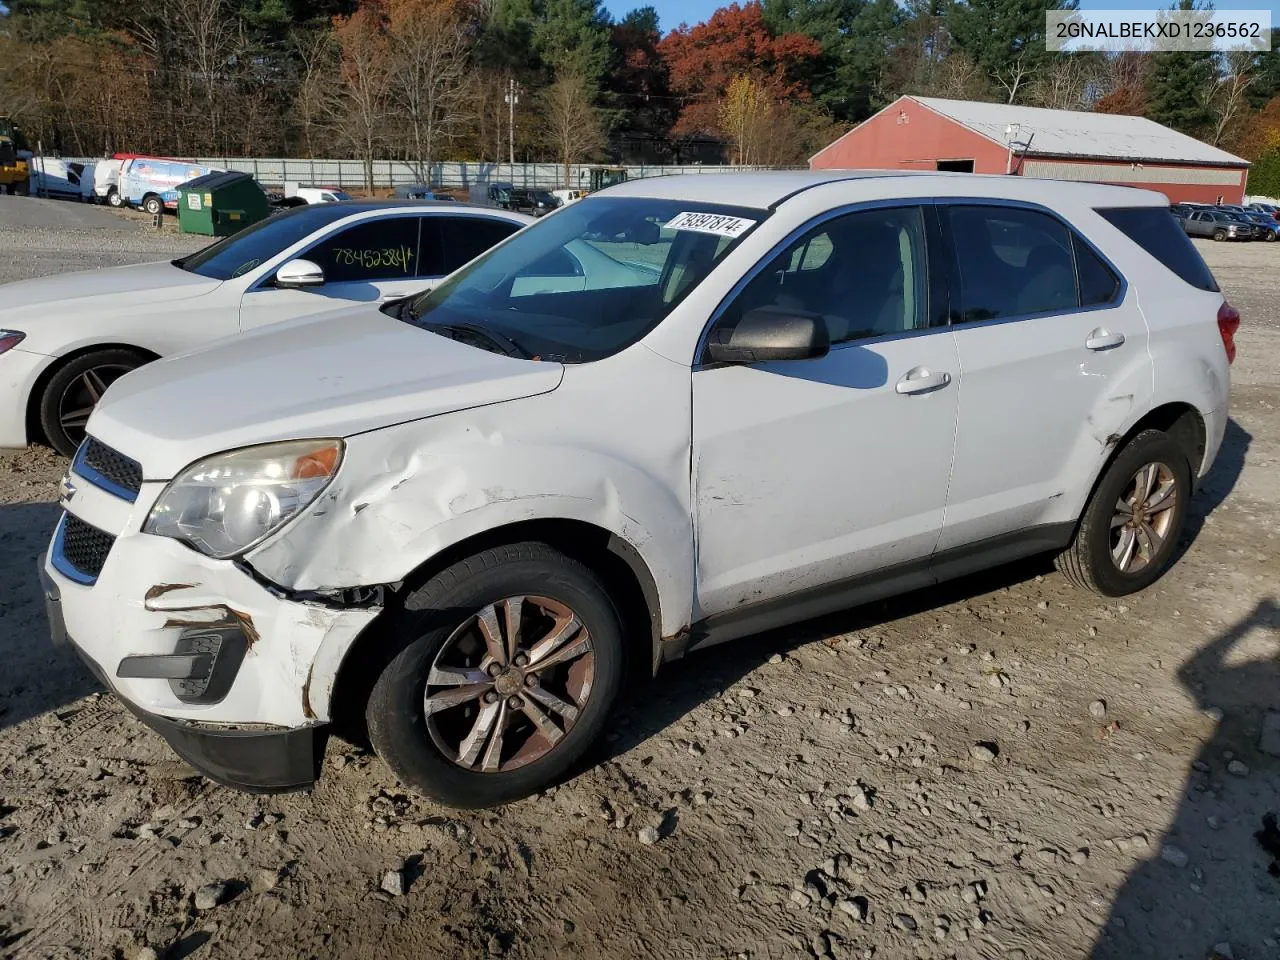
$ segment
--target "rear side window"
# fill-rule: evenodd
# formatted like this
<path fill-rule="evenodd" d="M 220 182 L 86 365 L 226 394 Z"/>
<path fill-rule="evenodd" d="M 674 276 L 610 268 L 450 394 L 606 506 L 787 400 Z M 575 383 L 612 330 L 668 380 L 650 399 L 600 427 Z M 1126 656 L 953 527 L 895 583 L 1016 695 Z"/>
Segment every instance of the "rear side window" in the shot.
<path fill-rule="evenodd" d="M 449 273 L 474 259 L 517 231 L 521 225 L 512 222 L 485 217 L 441 217 L 442 242 L 441 247 L 443 264 L 442 275 Z"/>
<path fill-rule="evenodd" d="M 1031 210 L 999 206 L 956 206 L 946 208 L 955 250 L 956 282 L 953 286 L 959 290 L 959 317 L 953 317 L 953 322 L 972 322 L 1073 309 L 1079 305 L 1070 230 L 1053 217 Z"/>
<path fill-rule="evenodd" d="M 1129 208 L 1105 208 L 1095 211 L 1184 281 L 1194 287 L 1215 293 L 1219 289 L 1209 269 L 1182 228 L 1164 207 L 1145 206 Z M 1201 220 L 1208 219 L 1204 214 L 1197 214 L 1194 219 Z"/>
<path fill-rule="evenodd" d="M 1119 291 L 1120 283 L 1119 279 L 1107 264 L 1100 259 L 1079 237 L 1073 234 L 1072 238 L 1081 306 L 1090 306 L 1106 304 L 1112 300 Z"/>

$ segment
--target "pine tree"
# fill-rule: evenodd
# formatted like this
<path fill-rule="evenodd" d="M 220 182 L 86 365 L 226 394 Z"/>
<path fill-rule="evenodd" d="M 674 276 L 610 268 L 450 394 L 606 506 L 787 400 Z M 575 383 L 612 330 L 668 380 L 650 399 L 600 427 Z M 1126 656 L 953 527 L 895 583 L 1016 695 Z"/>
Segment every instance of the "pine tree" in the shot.
<path fill-rule="evenodd" d="M 988 76 L 1001 87 L 1008 102 L 1024 102 L 1031 92 L 1032 83 L 1055 54 L 1049 54 L 1045 45 L 1046 12 L 1050 10 L 1073 10 L 1078 8 L 1078 0 L 969 0 L 951 7 L 948 26 L 958 48 L 970 56 Z"/>

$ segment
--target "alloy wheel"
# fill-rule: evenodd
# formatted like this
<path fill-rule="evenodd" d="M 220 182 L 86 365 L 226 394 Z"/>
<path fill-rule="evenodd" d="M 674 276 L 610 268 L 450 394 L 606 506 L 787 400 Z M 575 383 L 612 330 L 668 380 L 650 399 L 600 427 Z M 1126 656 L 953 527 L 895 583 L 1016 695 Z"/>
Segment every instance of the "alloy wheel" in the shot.
<path fill-rule="evenodd" d="M 1135 574 L 1147 567 L 1160 555 L 1171 532 L 1176 515 L 1175 507 L 1179 493 L 1176 476 L 1165 463 L 1151 462 L 1137 470 L 1126 485 L 1116 504 L 1111 521 L 1111 555 L 1117 569 L 1123 574 Z"/>
<path fill-rule="evenodd" d="M 97 403 L 110 385 L 133 368 L 124 364 L 105 364 L 87 369 L 67 385 L 59 399 L 58 414 L 59 423 L 69 440 L 77 446 L 84 438 L 86 424 Z"/>
<path fill-rule="evenodd" d="M 554 749 L 573 727 L 590 698 L 596 671 L 591 635 L 576 613 L 564 604 L 539 596 L 513 596 L 486 606 L 471 616 L 447 638 L 431 664 L 422 701 L 428 732 L 437 748 L 455 764 L 478 773 L 508 772 L 538 760 Z"/>

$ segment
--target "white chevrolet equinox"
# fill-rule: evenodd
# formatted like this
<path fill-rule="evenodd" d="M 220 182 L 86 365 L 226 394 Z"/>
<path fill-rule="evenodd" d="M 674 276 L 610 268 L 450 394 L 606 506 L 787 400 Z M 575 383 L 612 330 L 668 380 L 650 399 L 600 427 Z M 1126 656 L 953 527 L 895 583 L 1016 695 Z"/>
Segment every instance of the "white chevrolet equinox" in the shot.
<path fill-rule="evenodd" d="M 647 671 L 695 649 L 1038 553 L 1056 552 L 1065 577 L 1110 597 L 1146 588 L 1170 565 L 1195 483 L 1211 466 L 1225 429 L 1237 315 L 1158 194 L 1124 188 L 1008 177 L 785 173 L 661 178 L 627 183 L 568 206 L 508 239 L 422 296 L 276 325 L 140 368 L 112 386 L 95 411 L 61 491 L 64 510 L 42 570 L 55 638 L 68 638 L 106 685 L 189 761 L 217 782 L 258 790 L 304 789 L 315 781 L 328 731 L 357 717 L 379 755 L 404 782 L 448 804 L 479 807 L 521 797 L 562 779 L 601 734 L 626 669 Z"/>

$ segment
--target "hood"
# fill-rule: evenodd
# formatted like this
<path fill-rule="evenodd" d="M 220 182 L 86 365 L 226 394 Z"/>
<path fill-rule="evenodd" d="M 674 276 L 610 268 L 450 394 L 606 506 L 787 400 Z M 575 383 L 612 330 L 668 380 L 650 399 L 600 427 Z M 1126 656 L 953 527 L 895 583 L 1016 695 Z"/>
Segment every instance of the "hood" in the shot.
<path fill-rule="evenodd" d="M 196 459 L 230 449 L 274 440 L 348 436 L 404 422 L 549 392 L 558 386 L 564 373 L 561 364 L 517 359 L 474 348 L 402 322 L 365 305 L 266 327 L 253 334 L 227 338 L 204 348 L 148 364 L 115 382 L 100 401 L 88 424 L 88 433 L 142 463 L 146 480 L 167 480 Z"/>
<path fill-rule="evenodd" d="M 95 312 L 162 301 L 179 300 L 203 295 L 218 287 L 221 281 L 185 271 L 166 261 L 70 273 L 0 284 L 0 319 L 9 311 L 22 309 L 22 320 L 17 329 L 39 316 L 30 307 L 52 308 L 88 297 L 95 297 L 93 308 Z"/>

